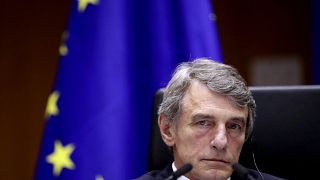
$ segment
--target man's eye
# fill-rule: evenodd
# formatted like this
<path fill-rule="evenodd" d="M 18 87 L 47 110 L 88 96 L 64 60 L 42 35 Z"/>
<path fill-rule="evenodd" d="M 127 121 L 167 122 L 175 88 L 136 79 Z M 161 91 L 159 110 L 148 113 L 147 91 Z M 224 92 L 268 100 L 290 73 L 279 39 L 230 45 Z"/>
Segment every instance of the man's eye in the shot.
<path fill-rule="evenodd" d="M 241 130 L 242 128 L 239 124 L 233 123 L 232 123 L 228 125 L 228 128 L 234 130 Z"/>
<path fill-rule="evenodd" d="M 195 124 L 202 126 L 209 126 L 210 125 L 209 121 L 205 120 L 200 120 L 202 121 L 199 121 Z"/>
<path fill-rule="evenodd" d="M 228 125 L 227 123 L 226 129 L 227 127 L 228 131 L 232 137 L 236 137 L 242 134 L 243 133 L 245 128 L 240 124 L 236 123 L 229 123 Z"/>

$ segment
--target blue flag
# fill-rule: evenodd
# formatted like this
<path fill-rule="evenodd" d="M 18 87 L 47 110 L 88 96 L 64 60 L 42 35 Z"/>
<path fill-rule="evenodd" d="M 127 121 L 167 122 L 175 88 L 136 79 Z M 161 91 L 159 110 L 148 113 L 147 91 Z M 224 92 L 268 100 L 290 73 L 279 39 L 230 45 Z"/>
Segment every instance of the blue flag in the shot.
<path fill-rule="evenodd" d="M 212 10 L 208 0 L 140 0 L 136 1 L 122 0 L 78 0 L 73 3 L 68 26 L 63 38 L 60 49 L 61 58 L 55 84 L 48 100 L 43 138 L 35 174 L 35 179 L 73 179 L 120 180 L 136 178 L 146 172 L 151 118 L 152 98 L 157 89 L 164 87 L 169 80 L 173 70 L 178 63 L 198 57 L 208 57 L 221 61 L 221 54 L 217 40 L 217 34 Z"/>

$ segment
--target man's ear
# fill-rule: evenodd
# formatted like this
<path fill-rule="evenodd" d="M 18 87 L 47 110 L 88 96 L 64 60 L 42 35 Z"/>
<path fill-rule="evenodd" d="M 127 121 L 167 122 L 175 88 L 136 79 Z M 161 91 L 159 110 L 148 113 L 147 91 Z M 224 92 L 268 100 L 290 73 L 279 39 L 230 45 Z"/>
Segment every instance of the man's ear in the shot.
<path fill-rule="evenodd" d="M 160 114 L 158 117 L 158 124 L 163 141 L 165 142 L 167 146 L 171 146 L 171 148 L 174 144 L 174 130 L 173 123 L 170 123 L 166 116 Z"/>

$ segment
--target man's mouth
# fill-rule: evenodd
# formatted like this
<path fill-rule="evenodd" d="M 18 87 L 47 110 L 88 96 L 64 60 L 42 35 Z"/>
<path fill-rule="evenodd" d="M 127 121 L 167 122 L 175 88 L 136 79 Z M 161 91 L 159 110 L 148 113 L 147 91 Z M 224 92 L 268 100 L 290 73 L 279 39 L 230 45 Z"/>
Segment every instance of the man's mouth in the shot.
<path fill-rule="evenodd" d="M 213 163 L 224 164 L 229 165 L 230 163 L 231 162 L 223 159 L 211 158 L 206 158 L 201 160 L 209 163 Z"/>

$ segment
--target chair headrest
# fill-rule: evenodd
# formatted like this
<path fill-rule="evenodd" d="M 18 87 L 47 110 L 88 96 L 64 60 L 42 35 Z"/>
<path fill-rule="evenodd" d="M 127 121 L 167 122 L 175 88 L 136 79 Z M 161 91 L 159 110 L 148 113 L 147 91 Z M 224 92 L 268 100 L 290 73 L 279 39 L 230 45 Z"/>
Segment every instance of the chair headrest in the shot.
<path fill-rule="evenodd" d="M 312 165 L 320 162 L 320 112 L 320 86 L 273 86 L 269 87 L 250 87 L 257 105 L 257 114 L 256 121 L 252 138 L 245 143 L 241 153 L 240 163 L 246 167 L 256 169 L 253 162 L 252 155 L 252 148 L 255 155 L 255 159 L 258 166 L 261 171 L 285 178 L 292 179 L 305 179 L 308 177 L 314 177 L 312 174 L 318 170 L 317 166 Z M 162 169 L 172 161 L 172 156 L 168 149 L 162 140 L 157 123 L 157 113 L 158 107 L 162 100 L 163 90 L 161 89 L 156 94 L 154 98 L 150 148 L 149 151 L 149 170 Z"/>

